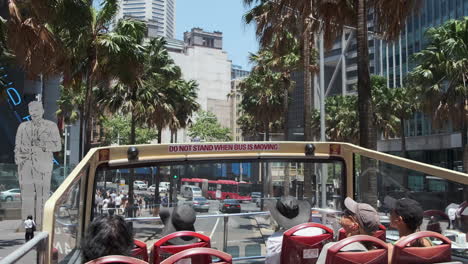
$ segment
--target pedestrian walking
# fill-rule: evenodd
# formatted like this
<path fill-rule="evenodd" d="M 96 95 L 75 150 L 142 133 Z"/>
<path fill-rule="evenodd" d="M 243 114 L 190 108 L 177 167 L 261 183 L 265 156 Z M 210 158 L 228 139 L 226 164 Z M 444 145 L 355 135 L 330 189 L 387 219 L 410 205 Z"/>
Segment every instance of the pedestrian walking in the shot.
<path fill-rule="evenodd" d="M 25 221 L 24 220 L 25 234 L 25 240 L 26 242 L 33 238 L 34 236 L 34 231 L 36 231 L 36 225 L 33 219 L 32 215 L 29 215 Z"/>

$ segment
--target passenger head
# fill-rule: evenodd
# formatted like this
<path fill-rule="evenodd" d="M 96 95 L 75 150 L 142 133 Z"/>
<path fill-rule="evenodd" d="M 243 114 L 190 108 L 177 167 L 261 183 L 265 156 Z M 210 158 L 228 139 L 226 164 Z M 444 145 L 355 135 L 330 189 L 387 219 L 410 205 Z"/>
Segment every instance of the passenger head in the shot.
<path fill-rule="evenodd" d="M 390 223 L 391 227 L 395 228 L 401 233 L 405 234 L 413 233 L 417 231 L 423 220 L 423 209 L 417 201 L 407 198 L 403 198 L 397 200 L 391 197 L 387 196 L 385 199 L 385 204 L 391 209 L 390 218 Z"/>
<path fill-rule="evenodd" d="M 122 217 L 115 215 L 110 216 L 97 216 L 91 223 L 82 242 L 83 262 L 86 262 L 101 257 L 111 255 L 130 255 L 132 249 L 134 244 L 133 239 L 133 235 Z"/>
<path fill-rule="evenodd" d="M 379 215 L 375 209 L 371 205 L 363 203 L 356 203 L 352 198 L 347 197 L 344 202 L 345 209 L 344 214 L 340 221 L 340 223 L 344 229 L 347 235 L 357 235 L 361 234 L 366 235 L 371 235 L 379 229 L 380 221 Z"/>
<path fill-rule="evenodd" d="M 162 232 L 162 236 L 165 236 L 175 232 L 182 231 L 191 231 L 195 232 L 195 226 L 194 226 L 196 219 L 196 213 L 192 207 L 188 205 L 181 205 L 174 208 L 163 208 L 160 212 L 160 218 L 164 225 Z M 178 245 L 195 243 L 198 239 L 191 237 L 181 237 L 170 240 L 169 243 Z"/>
<path fill-rule="evenodd" d="M 289 229 L 295 226 L 300 224 L 309 222 L 310 218 L 310 210 L 311 206 L 308 202 L 304 200 L 300 201 L 295 198 L 291 196 L 282 196 L 279 200 L 275 201 L 269 200 L 266 201 L 266 206 L 270 212 L 272 218 L 278 226 L 276 229 Z"/>

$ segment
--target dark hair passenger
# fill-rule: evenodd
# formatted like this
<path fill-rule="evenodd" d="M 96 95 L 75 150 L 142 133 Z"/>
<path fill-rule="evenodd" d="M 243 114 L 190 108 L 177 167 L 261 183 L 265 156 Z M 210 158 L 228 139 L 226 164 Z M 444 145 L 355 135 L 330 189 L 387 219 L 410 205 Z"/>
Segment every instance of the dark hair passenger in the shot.
<path fill-rule="evenodd" d="M 82 247 L 82 261 L 85 262 L 101 257 L 111 255 L 124 255 L 129 256 L 134 245 L 133 236 L 124 219 L 121 216 L 113 215 L 111 216 L 100 216 L 95 218 L 91 223 L 82 242 L 81 249 Z"/>

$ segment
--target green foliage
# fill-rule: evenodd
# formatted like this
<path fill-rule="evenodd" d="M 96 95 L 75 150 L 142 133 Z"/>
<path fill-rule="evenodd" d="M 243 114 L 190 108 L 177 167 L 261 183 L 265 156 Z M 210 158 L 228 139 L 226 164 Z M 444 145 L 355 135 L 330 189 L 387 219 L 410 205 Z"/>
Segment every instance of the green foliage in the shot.
<path fill-rule="evenodd" d="M 283 96 L 284 82 L 282 73 L 275 70 L 266 63 L 272 58 L 272 54 L 265 50 L 259 52 L 259 54 L 251 54 L 250 58 L 256 65 L 249 76 L 244 79 L 239 86 L 239 91 L 242 95 L 242 99 L 240 105 L 241 110 L 262 124 L 263 127 L 269 129 L 270 125 L 280 119 L 283 112 Z"/>
<path fill-rule="evenodd" d="M 353 95 L 344 96 L 338 95 L 340 96 L 330 96 L 326 98 L 325 105 L 326 114 L 325 118 L 326 126 L 326 135 L 328 140 L 342 142 L 358 143 L 359 139 L 359 128 L 358 123 L 359 121 L 357 107 L 357 96 Z M 320 128 L 320 112 L 314 108 L 312 115 L 312 128 L 314 134 L 319 134 Z"/>
<path fill-rule="evenodd" d="M 468 90 L 467 86 L 468 76 L 468 16 L 459 20 L 451 20 L 439 27 L 429 29 L 426 34 L 428 41 L 427 47 L 414 55 L 415 60 L 418 64 L 410 74 L 409 80 L 411 85 L 415 86 L 422 102 L 422 110 L 435 118 L 433 123 L 436 127 L 440 127 L 446 124 L 447 120 L 451 120 L 456 130 L 464 127 L 467 123 L 467 106 Z"/>
<path fill-rule="evenodd" d="M 419 108 L 415 99 L 414 90 L 406 87 L 396 88 L 389 88 L 386 84 L 387 82 L 385 78 L 380 76 L 371 76 L 372 92 L 372 99 L 375 111 L 374 114 L 375 122 L 377 126 L 383 134 L 385 138 L 394 137 L 401 133 L 400 128 L 400 119 L 407 119 Z M 359 144 L 359 121 L 357 100 L 357 96 L 353 95 L 341 96 L 335 96 L 327 97 L 325 102 L 326 116 L 326 135 L 328 140 L 349 142 Z M 318 134 L 320 130 L 320 111 L 314 110 L 312 116 L 312 121 L 314 133 Z"/>
<path fill-rule="evenodd" d="M 203 111 L 199 111 L 197 114 L 197 118 L 195 123 L 190 126 L 189 131 L 189 136 L 193 139 L 198 138 L 202 141 L 209 142 L 224 141 L 228 141 L 232 140 L 231 137 L 229 128 L 225 128 L 220 125 L 217 120 L 216 116 L 212 113 Z"/>
<path fill-rule="evenodd" d="M 84 101 L 85 87 L 81 85 L 74 89 L 70 88 L 66 90 L 62 84 L 60 87 L 60 97 L 57 101 L 58 109 L 56 113 L 59 117 L 63 118 L 66 124 L 70 124 L 76 122 L 80 117 L 78 106 L 83 105 Z"/>
<path fill-rule="evenodd" d="M 120 145 L 125 145 L 130 144 L 130 136 L 131 118 L 127 115 L 115 115 L 109 118 L 102 118 L 101 122 L 104 130 L 103 144 L 110 145 L 120 143 Z M 157 132 L 153 129 L 145 127 L 137 127 L 136 132 L 136 144 L 148 144 L 157 137 Z"/>

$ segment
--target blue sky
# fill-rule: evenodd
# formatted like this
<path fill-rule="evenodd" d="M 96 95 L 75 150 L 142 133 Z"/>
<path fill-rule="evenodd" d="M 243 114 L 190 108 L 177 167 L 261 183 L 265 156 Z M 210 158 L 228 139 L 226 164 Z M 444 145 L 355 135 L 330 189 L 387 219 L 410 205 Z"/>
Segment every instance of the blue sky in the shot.
<path fill-rule="evenodd" d="M 183 32 L 188 31 L 194 27 L 200 27 L 207 31 L 219 31 L 223 32 L 223 48 L 227 53 L 233 64 L 241 65 L 245 69 L 250 69 L 251 67 L 248 62 L 248 58 L 249 52 L 256 52 L 258 48 L 258 43 L 255 36 L 255 29 L 253 25 L 245 25 L 241 19 L 246 10 L 243 5 L 242 0 L 176 0 L 176 38 L 183 39 Z"/>
<path fill-rule="evenodd" d="M 182 40 L 184 32 L 194 27 L 200 27 L 207 31 L 219 31 L 223 32 L 223 48 L 227 53 L 233 64 L 241 65 L 245 69 L 250 69 L 252 65 L 249 65 L 248 58 L 249 52 L 256 52 L 258 49 L 258 43 L 255 36 L 255 27 L 252 25 L 245 25 L 241 18 L 246 10 L 241 0 L 176 0 L 176 38 Z M 102 0 L 94 0 L 94 6 L 98 8 Z"/>

